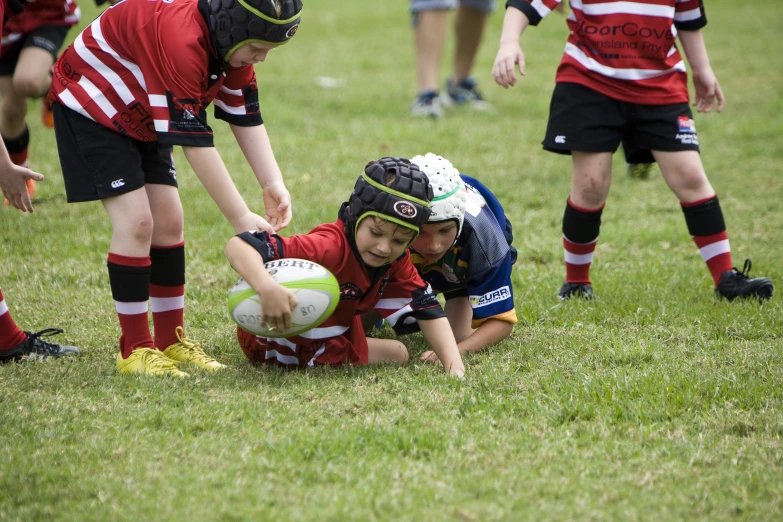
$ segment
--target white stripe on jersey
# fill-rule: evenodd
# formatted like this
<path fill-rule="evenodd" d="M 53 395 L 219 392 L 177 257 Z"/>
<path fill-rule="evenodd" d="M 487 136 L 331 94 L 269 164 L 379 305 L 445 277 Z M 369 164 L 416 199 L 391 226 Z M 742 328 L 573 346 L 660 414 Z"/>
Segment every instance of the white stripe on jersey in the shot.
<path fill-rule="evenodd" d="M 410 303 L 413 300 L 409 298 L 397 298 L 395 299 L 380 299 L 376 305 L 375 304 L 375 309 L 383 309 L 394 310 L 396 311 Z"/>
<path fill-rule="evenodd" d="M 322 354 L 325 352 L 325 347 L 323 344 L 319 349 L 314 355 L 312 359 L 307 363 L 310 368 L 314 367 L 315 360 Z"/>
<path fill-rule="evenodd" d="M 234 107 L 226 105 L 225 103 L 218 99 L 214 99 L 213 102 L 214 105 L 221 108 L 224 111 L 229 114 L 240 115 L 245 115 L 247 114 L 245 105 L 238 107 Z"/>
<path fill-rule="evenodd" d="M 681 60 L 671 68 L 662 70 L 638 69 L 623 69 L 615 68 L 604 65 L 589 57 L 580 49 L 570 43 L 566 43 L 565 53 L 573 58 L 583 66 L 589 70 L 610 78 L 634 81 L 644 80 L 666 75 L 675 72 L 685 72 L 685 66 L 683 61 Z"/>
<path fill-rule="evenodd" d="M 167 120 L 159 120 L 155 119 L 154 122 L 154 128 L 156 132 L 164 132 L 164 133 L 169 131 L 169 121 Z"/>
<path fill-rule="evenodd" d="M 701 8 L 696 8 L 688 11 L 675 13 L 674 18 L 674 22 L 682 22 L 689 21 L 700 18 L 702 15 Z"/>
<path fill-rule="evenodd" d="M 184 309 L 184 294 L 183 296 L 167 297 L 150 297 L 151 308 L 153 313 Z"/>
<path fill-rule="evenodd" d="M 0 316 L 1 316 L 8 312 L 8 308 L 6 303 L 4 299 L 2 300 L 0 300 Z"/>
<path fill-rule="evenodd" d="M 531 5 L 538 13 L 542 18 L 546 17 L 551 11 L 543 2 L 542 0 L 532 0 Z"/>
<path fill-rule="evenodd" d="M 92 102 L 94 102 L 104 113 L 110 120 L 116 115 L 117 111 L 114 107 L 98 89 L 86 76 L 82 76 L 79 80 L 78 83 L 90 97 Z"/>
<path fill-rule="evenodd" d="M 114 49 L 110 47 L 103 36 L 100 23 L 101 17 L 100 17 L 90 24 L 93 37 L 101 49 L 103 51 L 112 57 L 124 66 L 131 72 L 146 93 L 146 83 L 138 65 L 122 58 Z"/>
<path fill-rule="evenodd" d="M 402 308 L 396 312 L 387 317 L 386 316 L 386 320 L 392 327 L 396 325 L 397 321 L 403 316 L 413 311 L 412 307 L 409 305 Z"/>
<path fill-rule="evenodd" d="M 68 23 L 77 23 L 80 19 L 81 12 L 79 7 L 77 6 L 74 12 L 72 14 L 64 16 L 64 21 Z M 73 3 L 71 2 L 67 2 L 67 4 Z"/>
<path fill-rule="evenodd" d="M 264 338 L 260 336 L 256 336 L 260 339 L 264 339 L 268 342 L 274 342 L 274 343 L 288 348 L 295 352 L 297 351 L 297 345 L 294 343 L 284 338 Z"/>
<path fill-rule="evenodd" d="M 93 121 L 95 121 L 93 117 L 87 113 L 78 101 L 66 87 L 58 96 L 60 101 L 64 103 L 66 107 L 88 118 Z"/>
<path fill-rule="evenodd" d="M 23 34 L 21 33 L 10 33 L 9 35 L 5 36 L 3 36 L 0 45 L 5 46 L 13 43 L 18 41 L 22 38 Z"/>
<path fill-rule="evenodd" d="M 583 5 L 582 0 L 571 0 L 570 4 L 572 8 L 583 12 L 587 15 L 598 16 L 616 14 L 630 14 L 646 16 L 654 16 L 666 18 L 673 18 L 676 9 L 672 6 L 654 5 L 643 3 L 622 1 Z"/>
<path fill-rule="evenodd" d="M 168 106 L 167 99 L 165 95 L 148 94 L 149 103 L 151 107 L 160 107 L 167 108 Z"/>
<path fill-rule="evenodd" d="M 232 95 L 238 96 L 242 96 L 244 95 L 242 91 L 243 90 L 233 89 L 228 88 L 225 86 L 221 86 L 220 91 L 225 92 Z"/>
<path fill-rule="evenodd" d="M 275 350 L 268 350 L 265 354 L 265 359 L 275 359 L 285 364 L 292 365 L 298 365 L 299 361 L 297 357 L 293 356 L 285 355 L 281 354 Z"/>
<path fill-rule="evenodd" d="M 300 337 L 313 340 L 314 339 L 325 339 L 341 335 L 348 330 L 348 327 L 338 325 L 334 326 L 321 328 L 315 328 L 299 334 Z"/>
<path fill-rule="evenodd" d="M 74 41 L 74 49 L 81 58 L 108 82 L 117 93 L 125 104 L 131 104 L 135 99 L 128 88 L 119 76 L 109 67 L 98 59 L 86 46 L 83 40 L 83 32 Z"/>
<path fill-rule="evenodd" d="M 119 314 L 128 315 L 133 315 L 146 314 L 148 310 L 148 301 L 138 302 L 120 302 L 115 300 L 115 304 L 116 310 Z"/>
<path fill-rule="evenodd" d="M 705 262 L 721 254 L 730 252 L 730 246 L 728 240 L 723 240 L 710 244 L 700 248 L 700 252 L 702 257 Z"/>
<path fill-rule="evenodd" d="M 591 263 L 593 258 L 593 253 L 585 254 L 574 254 L 564 249 L 565 257 L 565 262 L 569 264 L 576 265 L 583 265 Z"/>

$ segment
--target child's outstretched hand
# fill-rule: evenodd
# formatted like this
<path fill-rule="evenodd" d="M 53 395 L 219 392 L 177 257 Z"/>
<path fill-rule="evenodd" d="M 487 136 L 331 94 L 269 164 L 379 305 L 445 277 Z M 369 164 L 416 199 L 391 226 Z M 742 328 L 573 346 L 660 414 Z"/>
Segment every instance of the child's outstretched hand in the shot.
<path fill-rule="evenodd" d="M 725 99 L 717 79 L 710 66 L 702 69 L 692 71 L 692 75 L 695 89 L 695 93 L 694 106 L 697 106 L 697 112 L 710 112 L 715 104 L 715 100 L 717 100 L 717 113 L 722 111 Z"/>
<path fill-rule="evenodd" d="M 505 42 L 500 45 L 498 52 L 496 56 L 492 71 L 493 78 L 497 84 L 505 88 L 513 87 L 517 82 L 517 78 L 514 66 L 518 67 L 520 75 L 525 76 L 525 59 L 521 48 L 518 42 Z"/>
<path fill-rule="evenodd" d="M 292 217 L 291 200 L 290 194 L 283 183 L 273 183 L 263 188 L 263 193 L 265 208 L 265 218 L 276 232 L 286 227 L 290 222 Z"/>
<path fill-rule="evenodd" d="M 259 296 L 262 313 L 262 321 L 266 326 L 279 331 L 283 331 L 291 328 L 292 318 L 292 310 L 297 306 L 298 302 L 296 296 L 291 290 L 280 285 L 273 281 L 261 288 L 255 289 Z"/>
<path fill-rule="evenodd" d="M 27 179 L 38 181 L 44 180 L 44 176 L 21 166 L 14 165 L 9 162 L 7 166 L 0 167 L 0 188 L 5 199 L 12 205 L 23 212 L 34 212 L 33 205 L 27 189 Z"/>

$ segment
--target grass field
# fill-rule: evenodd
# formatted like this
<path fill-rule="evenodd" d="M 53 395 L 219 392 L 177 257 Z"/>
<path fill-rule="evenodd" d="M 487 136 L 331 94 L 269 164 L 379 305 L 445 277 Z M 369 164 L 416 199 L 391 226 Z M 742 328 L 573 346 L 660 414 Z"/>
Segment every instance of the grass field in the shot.
<path fill-rule="evenodd" d="M 678 203 L 658 174 L 647 181 L 630 180 L 618 158 L 592 273 L 597 300 L 561 303 L 554 297 L 564 277 L 560 225 L 569 186 L 570 160 L 540 150 L 555 70 L 568 29 L 557 14 L 524 36 L 528 76 L 511 92 L 492 85 L 490 73 L 503 13 L 493 15 L 475 73 L 496 112 L 487 114 L 454 109 L 440 122 L 415 120 L 407 115 L 415 84 L 407 2 L 339 1 L 306 3 L 302 27 L 295 40 L 257 67 L 264 118 L 294 202 L 294 220 L 287 233 L 300 233 L 332 219 L 366 161 L 385 155 L 408 156 L 433 151 L 449 157 L 461 171 L 479 177 L 497 192 L 514 225 L 519 258 L 512 277 L 520 322 L 509 340 L 467 360 L 468 378 L 460 383 L 423 364 L 287 372 L 250 366 L 238 348 L 225 307 L 227 292 L 236 279 L 222 252 L 232 232 L 177 151 L 187 242 L 187 327 L 229 370 L 213 375 L 194 371 L 188 380 L 120 376 L 113 369 L 119 331 L 104 265 L 111 231 L 100 203 L 66 205 L 53 133 L 40 128 L 36 102 L 30 106 L 31 164 L 48 178 L 40 184 L 34 216 L 0 210 L 0 284 L 16 321 L 27 329 L 63 327 L 66 340 L 83 348 L 80 358 L 0 366 L 0 520 L 754 520 L 783 520 L 783 241 L 783 59 L 778 49 L 783 26 L 783 9 L 776 0 L 709 0 L 705 35 L 713 66 L 729 101 L 722 115 L 697 115 L 704 164 L 722 202 L 736 266 L 752 256 L 755 274 L 771 277 L 779 291 L 767 304 L 717 302 L 708 272 L 689 236 Z M 261 210 L 261 193 L 225 125 L 215 122 L 218 147 L 251 207 Z M 326 90 L 315 83 L 320 75 L 344 80 L 345 87 Z M 415 361 L 425 345 L 418 336 L 406 340 Z M 98 12 L 85 4 L 83 26 Z"/>

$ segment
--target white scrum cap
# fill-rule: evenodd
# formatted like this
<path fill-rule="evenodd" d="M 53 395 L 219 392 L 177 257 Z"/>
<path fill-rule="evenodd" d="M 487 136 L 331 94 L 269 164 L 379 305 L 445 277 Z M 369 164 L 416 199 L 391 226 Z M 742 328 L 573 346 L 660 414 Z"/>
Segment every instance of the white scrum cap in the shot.
<path fill-rule="evenodd" d="M 457 238 L 461 232 L 468 194 L 465 185 L 456 169 L 449 160 L 432 153 L 428 153 L 424 156 L 418 155 L 411 159 L 428 178 L 433 189 L 434 195 L 431 206 L 432 211 L 428 223 L 440 222 L 455 219 L 458 223 Z"/>

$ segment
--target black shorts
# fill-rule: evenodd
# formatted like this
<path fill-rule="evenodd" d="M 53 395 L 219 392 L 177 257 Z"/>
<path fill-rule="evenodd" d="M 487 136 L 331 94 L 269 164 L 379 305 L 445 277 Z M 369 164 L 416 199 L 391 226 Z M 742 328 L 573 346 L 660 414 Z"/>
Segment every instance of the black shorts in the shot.
<path fill-rule="evenodd" d="M 615 152 L 621 142 L 628 162 L 635 163 L 647 163 L 655 161 L 650 151 L 655 150 L 672 152 L 690 150 L 700 151 L 691 109 L 688 103 L 661 105 L 651 105 L 637 104 L 616 100 L 587 87 L 573 83 L 557 83 L 552 96 L 548 125 L 542 145 L 545 150 L 568 155 L 571 151 L 592 152 Z"/>
<path fill-rule="evenodd" d="M 77 202 L 98 200 L 116 196 L 139 189 L 147 184 L 159 184 L 177 187 L 176 171 L 174 166 L 172 146 L 161 146 L 156 142 L 142 142 L 106 128 L 86 117 L 58 103 L 53 103 L 55 133 L 68 202 Z"/>
<path fill-rule="evenodd" d="M 35 29 L 29 33 L 24 34 L 20 40 L 2 49 L 2 53 L 0 56 L 0 76 L 13 76 L 22 49 L 29 47 L 37 47 L 50 52 L 53 58 L 53 62 L 57 60 L 59 50 L 62 46 L 65 40 L 67 33 L 71 26 L 55 25 L 45 25 Z"/>

